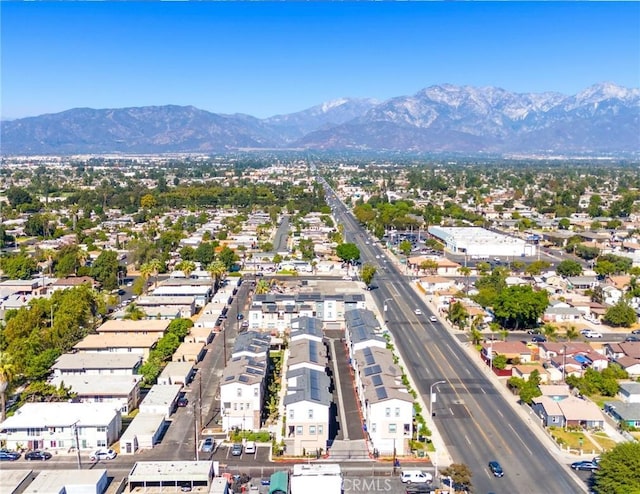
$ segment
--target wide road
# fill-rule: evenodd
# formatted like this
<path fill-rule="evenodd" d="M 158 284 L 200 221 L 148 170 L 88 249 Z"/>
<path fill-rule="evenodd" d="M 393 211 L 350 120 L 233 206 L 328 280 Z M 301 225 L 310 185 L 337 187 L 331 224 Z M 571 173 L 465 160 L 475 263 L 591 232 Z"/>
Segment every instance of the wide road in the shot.
<path fill-rule="evenodd" d="M 460 349 L 459 344 L 441 324 L 428 322 L 432 312 L 410 286 L 408 279 L 390 262 L 383 263 L 384 254 L 379 246 L 373 243 L 361 227 L 327 187 L 329 194 L 328 200 L 333 205 L 338 222 L 344 225 L 346 242 L 355 242 L 360 249 L 362 261 L 377 265 L 376 283 L 379 287 L 371 292 L 380 308 L 386 303 L 388 326 L 415 384 L 425 403 L 429 403 L 430 386 L 439 381 L 446 382 L 437 386 L 437 401 L 434 405 L 434 421 L 454 462 L 467 464 L 472 469 L 474 493 L 498 492 L 554 494 L 583 492 L 584 488 L 577 483 L 567 467 L 558 462 L 494 386 L 488 377 L 478 369 L 466 352 Z M 494 478 L 486 465 L 492 460 L 499 460 L 505 472 L 504 478 Z M 414 314 L 416 308 L 421 309 L 422 315 Z"/>

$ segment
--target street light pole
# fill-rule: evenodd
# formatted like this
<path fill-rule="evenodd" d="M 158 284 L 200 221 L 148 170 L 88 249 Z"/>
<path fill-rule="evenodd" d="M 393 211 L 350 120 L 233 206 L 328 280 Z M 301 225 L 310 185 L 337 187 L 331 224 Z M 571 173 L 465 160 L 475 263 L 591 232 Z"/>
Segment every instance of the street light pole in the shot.
<path fill-rule="evenodd" d="M 440 384 L 443 384 L 447 382 L 445 380 L 441 380 L 434 383 L 430 386 L 430 393 L 429 408 L 430 416 L 432 417 L 434 416 L 433 411 L 433 405 L 436 401 L 434 391 L 434 387 Z"/>

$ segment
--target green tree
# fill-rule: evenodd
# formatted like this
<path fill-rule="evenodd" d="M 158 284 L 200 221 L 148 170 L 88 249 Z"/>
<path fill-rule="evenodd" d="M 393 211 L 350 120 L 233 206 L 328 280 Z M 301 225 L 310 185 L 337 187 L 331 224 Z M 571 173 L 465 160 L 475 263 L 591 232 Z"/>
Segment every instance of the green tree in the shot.
<path fill-rule="evenodd" d="M 80 267 L 80 261 L 79 254 L 80 248 L 76 245 L 65 245 L 60 250 L 56 259 L 54 267 L 57 277 L 65 277 L 76 273 L 78 268 Z"/>
<path fill-rule="evenodd" d="M 91 268 L 91 277 L 92 277 L 101 284 L 104 290 L 115 290 L 118 286 L 118 277 L 120 268 L 116 251 L 110 250 L 103 250 L 93 264 Z"/>
<path fill-rule="evenodd" d="M 215 258 L 215 248 L 217 244 L 216 242 L 201 242 L 195 250 L 193 256 L 193 260 L 201 263 L 202 266 L 206 266 L 213 262 Z M 182 259 L 189 260 L 184 258 Z"/>
<path fill-rule="evenodd" d="M 561 218 L 558 223 L 558 228 L 561 230 L 567 230 L 570 228 L 571 224 L 569 219 L 567 218 Z"/>
<path fill-rule="evenodd" d="M 457 301 L 449 306 L 448 314 L 448 318 L 452 324 L 456 326 L 462 330 L 466 326 L 469 315 L 467 310 L 461 302 Z"/>
<path fill-rule="evenodd" d="M 552 265 L 547 261 L 539 260 L 534 261 L 525 268 L 525 273 L 531 276 L 537 276 L 541 274 L 544 270 L 549 268 Z"/>
<path fill-rule="evenodd" d="M 221 281 L 226 273 L 227 269 L 226 265 L 220 260 L 218 260 L 213 262 L 207 266 L 207 270 L 210 275 L 214 281 L 214 290 L 216 291 L 219 289 Z"/>
<path fill-rule="evenodd" d="M 460 464 L 454 463 L 441 470 L 441 476 L 446 476 L 451 477 L 454 483 L 459 483 L 467 486 L 467 490 L 471 490 L 472 485 L 471 482 L 472 476 L 473 474 L 470 468 L 465 464 Z"/>
<path fill-rule="evenodd" d="M 406 257 L 408 257 L 412 250 L 412 243 L 408 240 L 403 240 L 403 241 L 399 243 L 398 248 L 402 254 Z"/>
<path fill-rule="evenodd" d="M 546 291 L 534 291 L 529 285 L 523 286 L 514 286 L 508 287 L 501 291 L 496 298 L 493 308 L 495 315 L 500 321 L 503 327 L 517 329 L 536 326 L 538 320 L 548 306 L 548 295 Z"/>
<path fill-rule="evenodd" d="M 572 342 L 571 341 L 576 339 L 579 337 L 579 333 L 575 326 L 571 325 L 566 329 L 565 333 L 565 337 L 567 341 L 568 342 Z"/>
<path fill-rule="evenodd" d="M 186 278 L 190 278 L 193 271 L 195 271 L 196 266 L 194 262 L 192 261 L 182 260 L 175 265 L 175 269 L 183 272 Z"/>
<path fill-rule="evenodd" d="M 141 197 L 140 202 L 140 206 L 144 209 L 151 209 L 157 206 L 157 201 L 155 197 L 151 194 L 146 194 Z"/>
<path fill-rule="evenodd" d="M 6 417 L 6 393 L 10 386 L 15 376 L 15 371 L 16 369 L 8 353 L 4 352 L 0 352 L 0 405 L 1 421 L 4 421 Z"/>
<path fill-rule="evenodd" d="M 582 265 L 578 262 L 570 259 L 566 259 L 559 263 L 556 268 L 556 273 L 561 276 L 568 277 L 578 276 L 582 274 L 583 270 Z"/>
<path fill-rule="evenodd" d="M 361 277 L 366 286 L 370 287 L 377 270 L 375 266 L 366 262 L 362 267 L 361 272 Z"/>
<path fill-rule="evenodd" d="M 238 260 L 236 253 L 232 249 L 225 245 L 220 252 L 218 258 L 220 262 L 222 262 L 226 269 L 226 270 L 230 272 L 235 264 Z"/>
<path fill-rule="evenodd" d="M 506 356 L 502 354 L 498 354 L 494 356 L 493 357 L 492 361 L 493 360 L 492 364 L 494 368 L 501 370 L 505 369 L 507 365 L 508 362 Z"/>
<path fill-rule="evenodd" d="M 602 454 L 599 464 L 599 468 L 594 474 L 594 487 L 597 494 L 640 494 L 640 442 L 634 441 L 630 442 L 619 443 L 611 450 Z"/>
<path fill-rule="evenodd" d="M 638 321 L 638 317 L 634 309 L 627 304 L 623 299 L 616 304 L 608 308 L 603 319 L 608 324 L 615 327 L 630 327 Z"/>
<path fill-rule="evenodd" d="M 10 187 L 6 193 L 7 198 L 12 208 L 18 208 L 23 205 L 28 205 L 33 203 L 33 198 L 26 189 L 19 187 Z"/>
<path fill-rule="evenodd" d="M 352 243 L 342 243 L 336 247 L 336 254 L 342 261 L 350 264 L 359 259 L 360 259 L 360 252 L 356 244 Z"/>
<path fill-rule="evenodd" d="M 30 279 L 37 270 L 37 264 L 34 258 L 25 253 L 20 253 L 0 258 L 0 268 L 6 277 L 13 279 L 20 279 L 25 280 Z"/>

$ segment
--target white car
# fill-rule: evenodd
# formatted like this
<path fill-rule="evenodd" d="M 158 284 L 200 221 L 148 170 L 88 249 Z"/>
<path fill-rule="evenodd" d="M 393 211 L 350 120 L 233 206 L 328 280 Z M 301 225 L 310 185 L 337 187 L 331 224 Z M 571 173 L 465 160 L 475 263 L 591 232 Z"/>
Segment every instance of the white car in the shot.
<path fill-rule="evenodd" d="M 346 275 L 342 277 L 343 280 L 348 281 L 352 281 L 352 277 L 347 275 Z"/>
<path fill-rule="evenodd" d="M 415 311 L 414 311 L 416 315 L 422 315 L 422 311 L 419 309 L 415 309 Z"/>
<path fill-rule="evenodd" d="M 429 320 L 431 321 L 429 322 L 437 322 L 437 320 L 436 316 L 430 316 Z"/>
<path fill-rule="evenodd" d="M 105 460 L 111 460 L 117 457 L 117 453 L 112 449 L 100 448 L 91 453 L 89 457 L 91 461 L 95 461 L 104 459 Z"/>
<path fill-rule="evenodd" d="M 595 331 L 588 331 L 582 334 L 587 338 L 601 338 L 603 337 L 602 333 Z"/>
<path fill-rule="evenodd" d="M 432 474 L 428 472 L 423 472 L 419 470 L 403 470 L 400 477 L 401 481 L 408 484 L 415 483 L 428 483 L 432 482 L 433 478 Z"/>

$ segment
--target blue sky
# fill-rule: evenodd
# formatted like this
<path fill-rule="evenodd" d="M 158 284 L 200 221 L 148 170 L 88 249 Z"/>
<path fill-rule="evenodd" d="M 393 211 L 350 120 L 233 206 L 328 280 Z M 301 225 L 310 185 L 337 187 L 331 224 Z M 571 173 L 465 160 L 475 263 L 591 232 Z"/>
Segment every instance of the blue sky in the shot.
<path fill-rule="evenodd" d="M 556 91 L 572 95 L 595 83 L 609 81 L 628 87 L 640 87 L 640 3 L 634 2 L 384 2 L 328 3 L 156 2 L 0 2 L 1 32 L 1 118 L 15 118 L 55 112 L 77 107 L 106 108 L 168 104 L 189 105 L 217 113 L 245 113 L 260 117 L 293 112 L 340 97 L 372 97 L 380 100 L 414 93 L 433 84 L 496 86 L 515 92 Z"/>

